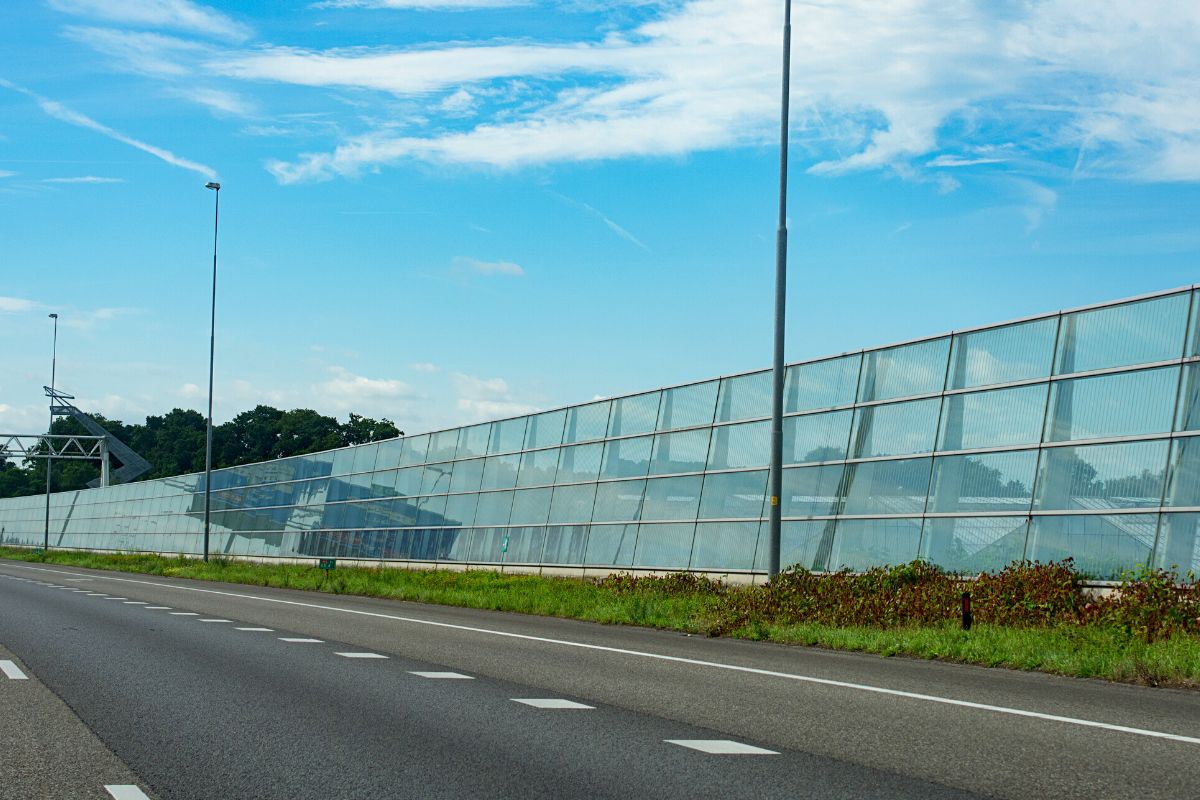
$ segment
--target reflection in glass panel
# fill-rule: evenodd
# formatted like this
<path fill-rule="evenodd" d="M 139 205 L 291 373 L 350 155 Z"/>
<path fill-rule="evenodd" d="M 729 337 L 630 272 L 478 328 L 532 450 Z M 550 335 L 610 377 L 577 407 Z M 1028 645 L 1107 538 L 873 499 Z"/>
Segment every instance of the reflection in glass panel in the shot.
<path fill-rule="evenodd" d="M 935 459 L 932 478 L 928 512 L 941 513 L 983 511 L 1029 511 L 1032 500 L 1032 489 L 1038 456 L 1035 450 L 940 457 Z"/>
<path fill-rule="evenodd" d="M 686 569 L 689 562 L 695 526 L 695 522 L 685 523 L 641 524 L 638 529 L 634 558 L 634 566 L 642 568 Z"/>
<path fill-rule="evenodd" d="M 508 529 L 508 540 L 503 559 L 504 563 L 529 564 L 537 563 L 541 560 L 542 552 L 546 537 L 546 527 L 534 527 L 512 528 Z"/>
<path fill-rule="evenodd" d="M 600 469 L 604 445 L 598 443 L 593 444 L 562 448 L 555 482 L 560 483 L 566 483 L 596 480 Z"/>
<path fill-rule="evenodd" d="M 638 521 L 640 517 L 645 480 L 633 480 L 598 484 L 592 520 L 599 522 L 616 521 Z"/>
<path fill-rule="evenodd" d="M 708 469 L 721 469 L 760 466 L 768 466 L 770 459 L 770 423 L 765 421 L 737 425 L 721 426 L 713 429 L 708 460 Z"/>
<path fill-rule="evenodd" d="M 475 525 L 503 525 L 508 523 L 513 500 L 513 491 L 508 491 L 483 493 L 479 495 L 475 520 Z"/>
<path fill-rule="evenodd" d="M 562 443 L 567 411 L 563 410 L 542 413 L 529 417 L 524 443 L 524 449 L 530 449 L 557 446 Z"/>
<path fill-rule="evenodd" d="M 850 409 L 832 412 L 785 418 L 783 422 L 783 463 L 802 463 L 845 459 L 853 413 Z"/>
<path fill-rule="evenodd" d="M 377 461 L 374 468 L 376 470 L 392 469 L 401 465 L 401 458 L 405 448 L 406 440 L 402 438 L 396 438 L 381 442 L 379 446 L 379 451 Z"/>
<path fill-rule="evenodd" d="M 475 530 L 471 544 L 469 561 L 476 563 L 499 563 L 502 558 L 502 550 L 507 532 L 506 528 L 483 528 Z"/>
<path fill-rule="evenodd" d="M 1112 508 L 1158 507 L 1162 498 L 1164 471 L 1167 455 L 1167 440 L 1071 447 L 1057 447 L 1044 450 L 1037 480 L 1035 510 L 1085 509 L 1099 511 Z"/>
<path fill-rule="evenodd" d="M 429 440 L 428 433 L 416 436 L 409 437 L 403 441 L 406 441 L 401 456 L 401 465 L 418 465 L 426 462 L 426 456 Z"/>
<path fill-rule="evenodd" d="M 1162 515 L 1154 566 L 1174 573 L 1180 577 L 1186 577 L 1189 572 L 1200 576 L 1200 513 L 1174 513 Z"/>
<path fill-rule="evenodd" d="M 1121 514 L 1103 516 L 1095 515 L 1035 516 L 1030 526 L 1026 559 L 1040 561 L 1059 561 L 1073 556 L 1075 568 L 1084 574 L 1103 579 L 1118 577 L 1121 571 L 1149 563 L 1151 552 L 1157 533 L 1157 514 Z"/>
<path fill-rule="evenodd" d="M 690 569 L 735 570 L 749 570 L 754 568 L 755 552 L 759 533 L 760 521 L 747 522 L 698 523 L 696 527 L 694 543 L 690 565 Z"/>
<path fill-rule="evenodd" d="M 509 524 L 518 525 L 541 525 L 546 523 L 550 508 L 552 492 L 552 488 L 540 488 L 519 491 L 515 492 Z"/>
<path fill-rule="evenodd" d="M 784 412 L 789 413 L 851 404 L 855 402 L 862 356 L 857 353 L 852 355 L 804 364 L 789 366 L 785 372 Z"/>
<path fill-rule="evenodd" d="M 808 467 L 790 468 L 783 471 L 782 485 L 781 516 L 790 517 L 837 514 L 839 495 L 845 465 L 838 464 Z"/>
<path fill-rule="evenodd" d="M 949 345 L 949 337 L 880 350 L 865 352 L 858 396 L 860 402 L 865 402 L 938 392 L 943 389 Z"/>
<path fill-rule="evenodd" d="M 432 462 L 450 460 L 454 458 L 457 449 L 459 430 L 454 429 L 431 434 L 429 449 L 427 456 L 427 462 Z"/>
<path fill-rule="evenodd" d="M 654 475 L 704 471 L 709 445 L 710 428 L 667 434 L 658 434 L 654 439 L 649 474 Z"/>
<path fill-rule="evenodd" d="M 855 571 L 861 571 L 874 567 L 903 564 L 917 558 L 921 531 L 921 518 L 911 519 L 879 519 L 841 520 L 837 522 L 833 545 L 829 561 L 829 568 L 834 570 L 845 567 Z"/>
<path fill-rule="evenodd" d="M 699 518 L 712 519 L 760 518 L 765 514 L 764 510 L 767 475 L 767 471 L 712 473 L 705 475 L 699 512 Z"/>
<path fill-rule="evenodd" d="M 1200 437 L 1189 437 L 1173 440 L 1171 447 L 1170 469 L 1164 505 L 1176 507 L 1191 507 L 1200 506 Z"/>
<path fill-rule="evenodd" d="M 421 526 L 441 526 L 445 524 L 445 518 L 444 514 L 446 503 L 446 495 L 439 495 L 430 497 L 422 497 L 417 499 L 417 524 Z"/>
<path fill-rule="evenodd" d="M 1065 315 L 1062 320 L 1055 373 L 1062 374 L 1180 358 L 1182 354 L 1188 308 L 1188 294 L 1182 293 L 1164 297 Z"/>
<path fill-rule="evenodd" d="M 951 350 L 948 389 L 960 389 L 1049 376 L 1050 372 L 1058 323 L 1058 317 L 1048 318 L 956 335 Z"/>
<path fill-rule="evenodd" d="M 580 484 L 568 486 L 559 486 L 554 488 L 549 523 L 582 523 L 591 521 L 596 492 L 596 484 Z"/>
<path fill-rule="evenodd" d="M 355 448 L 343 448 L 333 452 L 333 458 L 332 475 L 338 475 L 348 474 L 352 471 L 355 452 Z M 243 482 L 234 480 L 237 476 L 231 471 L 224 470 L 214 474 L 214 489 L 226 487 L 217 481 L 226 482 L 226 485 L 236 485 Z"/>
<path fill-rule="evenodd" d="M 644 394 L 621 398 L 612 401 L 612 410 L 608 430 L 608 437 L 651 432 L 656 426 L 661 392 L 655 391 Z"/>
<path fill-rule="evenodd" d="M 671 520 L 694 519 L 697 512 L 703 476 L 694 476 L 652 479 L 647 481 L 641 519 L 648 520 Z"/>
<path fill-rule="evenodd" d="M 465 458 L 475 456 L 484 456 L 488 451 L 488 442 L 492 427 L 492 423 L 483 423 L 460 429 L 458 433 L 458 440 L 455 455 L 450 457 Z"/>
<path fill-rule="evenodd" d="M 1178 405 L 1178 411 L 1175 423 L 1175 430 L 1180 431 L 1200 430 L 1200 364 L 1184 365 Z"/>
<path fill-rule="evenodd" d="M 1043 384 L 952 395 L 944 397 L 938 450 L 961 450 L 1038 443 L 1041 439 L 1048 385 Z"/>
<path fill-rule="evenodd" d="M 549 449 L 526 452 L 522 454 L 518 474 L 517 485 L 522 487 L 554 483 L 560 452 L 556 449 Z"/>
<path fill-rule="evenodd" d="M 709 425 L 713 422 L 715 405 L 718 386 L 718 380 L 663 390 L 658 420 L 657 430 L 665 430 L 702 425 Z"/>
<path fill-rule="evenodd" d="M 929 484 L 931 458 L 919 458 L 893 461 L 869 462 L 847 465 L 847 495 L 843 513 L 849 515 L 923 513 Z"/>
<path fill-rule="evenodd" d="M 1023 559 L 1028 519 L 1023 517 L 926 518 L 923 532 L 920 557 L 951 572 L 967 575 L 1000 570 L 1012 562 Z"/>
<path fill-rule="evenodd" d="M 526 416 L 493 423 L 491 439 L 488 448 L 488 453 L 502 453 L 522 450 L 528 420 Z"/>
<path fill-rule="evenodd" d="M 481 487 L 484 490 L 492 489 L 511 488 L 516 485 L 520 456 L 519 452 L 506 455 L 486 458 Z"/>
<path fill-rule="evenodd" d="M 586 526 L 571 526 L 586 534 L 586 551 L 582 557 L 582 562 L 586 565 L 598 567 L 616 566 L 627 567 L 632 565 L 637 529 L 637 524 L 619 524 L 615 525 L 593 525 L 589 532 Z"/>
<path fill-rule="evenodd" d="M 450 495 L 447 499 L 445 512 L 446 524 L 456 526 L 471 526 L 475 520 L 476 508 L 479 495 L 474 493 Z"/>
<path fill-rule="evenodd" d="M 855 410 L 854 427 L 850 452 L 852 458 L 916 453 L 932 451 L 938 423 L 940 401 L 937 397 L 924 400 L 876 406 L 862 407 Z"/>
<path fill-rule="evenodd" d="M 751 374 L 722 379 L 718 395 L 716 421 L 723 422 L 768 417 L 771 412 L 771 374 L 768 370 Z"/>
<path fill-rule="evenodd" d="M 425 483 L 441 488 L 432 490 L 459 492 L 478 491 L 480 487 L 485 461 L 482 457 L 450 464 L 438 465 L 428 465 L 425 470 L 424 479 Z M 448 472 L 453 466 L 453 477 L 445 476 L 435 477 L 431 483 L 431 472 L 436 476 L 443 470 Z"/>
<path fill-rule="evenodd" d="M 1144 434 L 1170 431 L 1179 375 L 1177 366 L 1157 369 L 1056 381 L 1052 387 L 1046 441 L 1058 441 Z"/>
<path fill-rule="evenodd" d="M 547 530 L 542 559 L 545 564 L 580 564 L 583 560 L 584 548 L 588 538 L 588 525 L 550 525 Z"/>
<path fill-rule="evenodd" d="M 646 476 L 649 464 L 652 438 L 648 436 L 630 439 L 612 440 L 605 443 L 603 466 L 601 477 L 606 478 L 637 477 Z"/>
<path fill-rule="evenodd" d="M 606 400 L 582 406 L 567 409 L 565 427 L 563 439 L 563 444 L 582 442 L 605 438 L 607 429 L 611 401 Z"/>
<path fill-rule="evenodd" d="M 394 492 L 397 496 L 413 496 L 419 494 L 422 486 L 422 474 L 424 467 L 417 466 L 400 469 L 395 473 Z"/>
<path fill-rule="evenodd" d="M 357 473 L 374 470 L 378 454 L 379 444 L 367 444 L 357 446 L 352 449 L 354 459 L 352 468 L 352 472 Z"/>
<path fill-rule="evenodd" d="M 780 566 L 784 569 L 798 567 L 816 572 L 825 571 L 830 551 L 832 547 L 835 520 L 813 520 L 811 521 L 784 521 L 781 525 Z M 769 525 L 764 522 L 761 527 L 758 547 L 755 559 L 755 569 L 762 570 L 768 569 L 769 553 Z"/>

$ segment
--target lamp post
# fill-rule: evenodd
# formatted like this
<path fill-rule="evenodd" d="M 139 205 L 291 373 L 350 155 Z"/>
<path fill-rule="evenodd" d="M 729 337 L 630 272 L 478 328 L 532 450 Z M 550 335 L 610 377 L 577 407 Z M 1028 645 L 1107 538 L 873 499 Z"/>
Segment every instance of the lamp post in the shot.
<path fill-rule="evenodd" d="M 210 353 L 208 395 L 208 408 L 206 432 L 204 515 L 203 534 L 203 559 L 207 562 L 209 558 L 211 489 L 213 425 L 212 421 L 214 358 L 215 352 L 215 312 L 217 277 L 217 238 L 219 215 L 219 192 L 222 184 L 215 182 L 207 182 L 205 188 L 215 191 L 212 290 L 210 325 Z"/>
<path fill-rule="evenodd" d="M 47 451 L 46 498 L 44 540 L 43 551 L 48 550 L 49 544 L 50 513 L 51 505 L 50 495 L 51 491 L 52 448 L 50 444 L 51 440 L 47 440 Z M 47 316 L 53 321 L 52 372 L 50 387 L 52 391 L 50 417 L 50 426 L 47 433 L 51 435 L 54 418 L 53 409 L 54 402 L 53 391 L 55 388 L 56 366 L 57 329 L 58 313 L 51 313 Z"/>
<path fill-rule="evenodd" d="M 791 0 L 785 0 L 785 17 L 783 35 L 783 57 L 778 225 L 776 248 L 775 315 L 770 470 L 769 477 L 769 551 L 768 574 L 773 578 L 780 570 L 783 431 L 784 362 L 787 256 L 787 237 L 786 214 L 790 76 L 791 18 Z"/>

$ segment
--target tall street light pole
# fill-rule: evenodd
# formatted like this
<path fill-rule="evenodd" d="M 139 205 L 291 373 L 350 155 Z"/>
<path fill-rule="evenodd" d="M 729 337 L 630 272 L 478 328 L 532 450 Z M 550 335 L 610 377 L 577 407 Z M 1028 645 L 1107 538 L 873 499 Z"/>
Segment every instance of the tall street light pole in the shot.
<path fill-rule="evenodd" d="M 785 0 L 785 17 L 783 35 L 783 57 L 778 225 L 776 251 L 775 315 L 771 444 L 769 487 L 769 577 L 775 577 L 780 572 L 783 433 L 784 361 L 787 261 L 787 237 L 786 214 L 790 83 L 791 16 L 791 0 Z"/>
<path fill-rule="evenodd" d="M 219 215 L 219 192 L 222 184 L 215 182 L 208 182 L 205 188 L 215 191 L 212 289 L 210 328 L 210 353 L 208 395 L 208 408 L 206 434 L 205 477 L 203 542 L 203 558 L 206 563 L 209 559 L 211 492 L 212 452 L 213 430 L 212 420 L 215 341 L 215 313 L 217 278 L 217 238 Z"/>
<path fill-rule="evenodd" d="M 48 439 L 47 444 L 48 451 L 47 456 L 45 528 L 43 551 L 48 550 L 49 546 L 50 512 L 51 504 L 51 479 L 52 459 L 50 455 L 52 448 Z M 59 314 L 50 312 L 49 318 L 53 320 L 52 374 L 50 387 L 52 391 L 52 395 L 55 388 L 56 372 L 57 324 Z M 53 395 L 50 401 L 51 406 L 50 417 L 50 427 L 47 434 L 52 434 L 52 429 L 54 418 L 53 410 L 54 400 Z"/>

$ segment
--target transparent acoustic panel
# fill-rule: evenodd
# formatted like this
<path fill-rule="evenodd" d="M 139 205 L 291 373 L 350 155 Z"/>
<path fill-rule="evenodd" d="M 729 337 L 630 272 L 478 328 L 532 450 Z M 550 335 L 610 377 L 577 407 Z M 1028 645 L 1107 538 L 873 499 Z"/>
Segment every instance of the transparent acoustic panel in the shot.
<path fill-rule="evenodd" d="M 813 520 L 809 521 L 785 521 L 781 524 L 780 563 L 781 569 L 801 568 L 812 571 L 826 571 L 829 551 L 832 546 L 835 524 L 834 520 Z M 767 570 L 769 566 L 769 527 L 765 522 L 761 526 L 755 560 L 755 570 Z"/>
<path fill-rule="evenodd" d="M 585 523 L 591 521 L 594 508 L 597 484 L 580 484 L 576 485 L 554 487 L 553 492 L 549 518 L 549 523 Z"/>
<path fill-rule="evenodd" d="M 508 539 L 503 557 L 504 563 L 525 564 L 534 564 L 542 561 L 542 553 L 548 530 L 543 526 L 530 527 L 512 528 L 508 529 Z"/>
<path fill-rule="evenodd" d="M 449 464 L 427 465 L 425 471 L 425 482 L 430 485 L 428 491 L 472 492 L 480 490 L 485 464 L 485 458 L 475 458 Z M 452 475 L 446 475 L 443 479 L 435 478 L 433 482 L 429 483 L 431 474 L 438 475 L 441 469 L 449 473 L 452 467 Z"/>
<path fill-rule="evenodd" d="M 376 464 L 374 468 L 376 471 L 393 469 L 401 465 L 406 444 L 406 440 L 401 437 L 380 442 Z"/>
<path fill-rule="evenodd" d="M 761 518 L 764 514 L 767 473 L 766 469 L 747 472 L 711 473 L 705 475 L 698 514 L 701 519 Z"/>
<path fill-rule="evenodd" d="M 1200 430 L 1200 364 L 1193 363 L 1183 366 L 1177 412 L 1174 429 L 1178 431 L 1189 431 Z"/>
<path fill-rule="evenodd" d="M 843 513 L 847 515 L 886 514 L 921 514 L 924 510 L 929 483 L 931 458 L 918 458 L 899 460 L 860 463 L 847 465 L 846 496 Z"/>
<path fill-rule="evenodd" d="M 510 491 L 480 493 L 476 511 L 475 525 L 503 525 L 508 524 L 512 507 L 514 492 Z"/>
<path fill-rule="evenodd" d="M 1065 374 L 1181 358 L 1183 354 L 1189 299 L 1187 292 L 1158 298 L 1064 315 L 1061 324 L 1055 374 Z"/>
<path fill-rule="evenodd" d="M 502 560 L 507 528 L 493 528 L 477 528 L 472 539 L 469 560 L 475 563 L 498 563 Z"/>
<path fill-rule="evenodd" d="M 607 400 L 567 409 L 563 443 L 568 444 L 590 441 L 605 438 L 609 420 L 611 401 Z"/>
<path fill-rule="evenodd" d="M 517 486 L 523 487 L 554 484 L 561 452 L 557 449 L 528 451 L 522 454 L 518 471 Z"/>
<path fill-rule="evenodd" d="M 1041 319 L 953 336 L 947 385 L 947 389 L 964 389 L 1050 376 L 1059 317 Z"/>
<path fill-rule="evenodd" d="M 1026 559 L 1038 561 L 1060 561 L 1071 556 L 1077 570 L 1095 578 L 1108 579 L 1118 577 L 1121 572 L 1149 563 L 1157 534 L 1158 514 L 1114 514 L 1097 515 L 1035 516 L 1030 523 Z"/>
<path fill-rule="evenodd" d="M 1171 571 L 1181 578 L 1186 578 L 1189 572 L 1193 575 L 1193 580 L 1200 576 L 1200 513 L 1172 513 L 1162 515 L 1154 561 L 1154 567 Z"/>
<path fill-rule="evenodd" d="M 1080 510 L 1103 511 L 1116 508 L 1157 508 L 1162 501 L 1168 450 L 1167 440 L 1051 448 L 1043 450 L 1035 492 L 1034 510 Z"/>
<path fill-rule="evenodd" d="M 648 471 L 652 446 L 652 437 L 646 436 L 627 439 L 611 440 L 605 443 L 600 478 L 619 478 L 644 477 Z"/>
<path fill-rule="evenodd" d="M 862 354 L 857 354 L 804 364 L 788 366 L 785 373 L 784 412 L 789 413 L 813 410 L 853 404 L 856 398 Z"/>
<path fill-rule="evenodd" d="M 703 476 L 691 476 L 649 479 L 646 484 L 641 516 L 642 520 L 665 521 L 696 519 L 702 484 Z"/>
<path fill-rule="evenodd" d="M 850 409 L 830 412 L 791 417 L 786 417 L 783 422 L 783 459 L 786 464 L 841 460 L 846 458 L 853 413 Z"/>
<path fill-rule="evenodd" d="M 918 556 L 922 519 L 890 519 L 837 520 L 829 562 L 829 569 L 834 570 L 844 567 L 857 571 L 883 566 L 905 564 Z"/>
<path fill-rule="evenodd" d="M 698 523 L 696 527 L 690 565 L 690 569 L 735 570 L 750 570 L 754 568 L 754 558 L 758 540 L 760 521 L 747 522 L 728 522 Z"/>
<path fill-rule="evenodd" d="M 1179 378 L 1178 366 L 1057 381 L 1052 385 L 1045 441 L 1058 441 L 1140 435 L 1171 431 Z"/>
<path fill-rule="evenodd" d="M 688 569 L 696 522 L 687 523 L 641 524 L 638 529 L 634 555 L 634 566 L 639 568 Z"/>
<path fill-rule="evenodd" d="M 638 521 L 641 517 L 641 510 L 646 480 L 633 480 L 598 484 L 592 518 L 595 522 L 625 521 Z"/>
<path fill-rule="evenodd" d="M 713 424 L 719 382 L 714 380 L 686 386 L 663 390 L 661 399 L 657 426 L 658 430 L 666 430 Z"/>
<path fill-rule="evenodd" d="M 939 457 L 934 460 L 927 513 L 990 512 L 1029 512 L 1032 502 L 1032 494 L 1038 459 L 1037 450 L 1020 451 Z"/>
<path fill-rule="evenodd" d="M 548 447 L 555 447 L 561 444 L 563 440 L 564 428 L 567 414 L 566 410 L 558 410 L 534 415 L 529 417 L 524 440 L 524 449 L 532 449 Z"/>
<path fill-rule="evenodd" d="M 596 567 L 632 567 L 638 526 L 634 524 L 619 524 L 617 525 L 593 525 L 587 534 L 586 551 L 582 561 L 586 565 Z M 583 531 L 587 531 L 587 526 L 578 526 Z"/>
<path fill-rule="evenodd" d="M 597 479 L 603 459 L 604 445 L 600 443 L 566 447 L 561 448 L 555 483 L 569 483 L 587 481 L 593 481 Z"/>
<path fill-rule="evenodd" d="M 399 469 L 395 473 L 393 491 L 395 495 L 403 497 L 415 496 L 420 493 L 422 482 L 421 478 L 424 467 L 418 466 Z"/>
<path fill-rule="evenodd" d="M 784 469 L 782 479 L 781 515 L 785 517 L 796 517 L 837 514 L 843 476 L 846 466 L 839 464 Z M 763 514 L 767 513 L 764 507 Z"/>
<path fill-rule="evenodd" d="M 708 457 L 708 468 L 711 470 L 769 466 L 770 454 L 770 423 L 764 421 L 734 425 L 720 426 L 713 429 Z"/>
<path fill-rule="evenodd" d="M 768 370 L 744 375 L 721 379 L 717 400 L 716 421 L 724 422 L 767 417 L 771 414 L 771 374 Z"/>
<path fill-rule="evenodd" d="M 1200 437 L 1187 437 L 1174 440 L 1171 445 L 1171 453 L 1164 505 L 1175 507 L 1200 507 Z"/>
<path fill-rule="evenodd" d="M 504 453 L 522 450 L 529 418 L 525 416 L 493 423 L 488 449 L 488 453 Z"/>
<path fill-rule="evenodd" d="M 446 506 L 444 514 L 446 524 L 454 526 L 471 526 L 475 521 L 477 505 L 480 495 L 476 493 L 450 495 L 446 501 Z M 410 515 L 401 511 L 398 516 L 398 520 L 402 520 Z M 397 524 L 415 524 L 415 521 L 409 522 L 402 522 L 398 521 Z"/>
<path fill-rule="evenodd" d="M 1028 524 L 1028 517 L 985 517 L 929 518 L 925 520 L 920 549 L 920 557 L 950 572 L 966 575 L 998 571 L 1014 561 L 1022 560 L 1024 554 Z"/>
<path fill-rule="evenodd" d="M 938 339 L 869 352 L 865 353 L 860 379 L 858 402 L 866 402 L 939 392 L 944 386 L 949 346 L 949 336 Z"/>
<path fill-rule="evenodd" d="M 401 466 L 406 466 L 419 465 L 425 463 L 429 444 L 429 434 L 422 434 L 415 436 L 409 437 L 404 440 L 405 444 L 401 456 Z"/>
<path fill-rule="evenodd" d="M 546 536 L 542 559 L 545 564 L 581 564 L 584 556 L 584 549 L 588 541 L 588 525 L 551 525 L 546 530 Z"/>
<path fill-rule="evenodd" d="M 674 433 L 659 434 L 654 437 L 649 468 L 649 475 L 660 475 L 703 471 L 706 464 L 711 428 L 704 428 Z"/>
<path fill-rule="evenodd" d="M 427 462 L 447 461 L 455 458 L 460 430 L 452 429 L 431 434 L 429 448 L 427 455 Z"/>
<path fill-rule="evenodd" d="M 445 524 L 445 512 L 447 497 L 443 495 L 419 498 L 417 504 L 417 525 L 422 526 L 441 526 Z"/>
<path fill-rule="evenodd" d="M 353 448 L 353 452 L 354 458 L 351 472 L 358 473 L 374 470 L 376 466 L 379 448 L 379 444 L 365 444 Z"/>
<path fill-rule="evenodd" d="M 857 408 L 855 412 L 850 451 L 850 458 L 913 454 L 932 451 L 937 432 L 940 398 Z"/>
<path fill-rule="evenodd" d="M 948 451 L 1037 444 L 1041 440 L 1048 388 L 1046 383 L 1012 388 L 948 395 L 943 400 L 937 450 Z"/>
<path fill-rule="evenodd" d="M 332 475 L 346 475 L 352 471 L 355 453 L 355 448 L 344 448 L 333 451 Z M 229 470 L 221 470 L 214 473 L 214 488 L 226 488 L 239 483 L 236 474 Z"/>
<path fill-rule="evenodd" d="M 514 493 L 511 514 L 508 524 L 517 525 L 544 525 L 547 521 L 551 505 L 553 489 L 548 487 L 542 488 L 521 490 Z"/>
<path fill-rule="evenodd" d="M 488 453 L 488 444 L 492 429 L 492 423 L 484 423 L 463 428 L 458 430 L 456 450 L 448 458 L 466 458 L 483 456 Z M 439 447 L 443 446 L 441 442 L 437 442 Z"/>
<path fill-rule="evenodd" d="M 653 432 L 656 428 L 661 392 L 655 391 L 638 395 L 613 400 L 608 432 L 609 437 Z"/>
<path fill-rule="evenodd" d="M 512 488 L 516 486 L 521 455 L 520 453 L 512 453 L 507 455 L 491 456 L 485 460 L 481 489 L 484 490 Z"/>

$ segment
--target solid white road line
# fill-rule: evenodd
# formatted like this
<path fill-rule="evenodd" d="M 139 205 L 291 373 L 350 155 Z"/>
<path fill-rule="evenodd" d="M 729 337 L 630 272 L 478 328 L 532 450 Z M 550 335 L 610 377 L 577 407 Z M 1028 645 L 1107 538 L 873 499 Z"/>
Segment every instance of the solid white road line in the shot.
<path fill-rule="evenodd" d="M 335 652 L 335 655 L 347 658 L 358 659 L 387 659 L 389 656 L 370 652 Z"/>
<path fill-rule="evenodd" d="M 197 587 L 168 584 L 129 578 L 94 576 L 98 579 L 216 595 L 272 604 L 294 606 L 481 634 L 549 644 L 661 661 L 743 673 L 883 695 L 1046 721 L 1200 745 L 1200 737 L 1159 731 L 952 698 L 805 675 L 603 645 L 553 638 L 362 610 L 336 607 L 322 604 L 259 596 Z M 63 570 L 11 565 L 15 568 L 71 575 L 78 575 Z"/>
<path fill-rule="evenodd" d="M 269 628 L 263 627 L 238 627 L 234 629 L 241 631 L 262 632 L 274 632 L 274 630 Z"/>
<path fill-rule="evenodd" d="M 596 707 L 580 703 L 563 699 L 531 699 L 513 698 L 512 701 L 540 709 L 593 709 Z"/>
<path fill-rule="evenodd" d="M 778 755 L 778 752 L 730 740 L 663 740 L 668 743 L 700 751 L 708 754 L 731 755 Z"/>
<path fill-rule="evenodd" d="M 148 796 L 136 785 L 105 785 L 104 788 L 115 800 L 149 800 Z"/>
<path fill-rule="evenodd" d="M 323 640 L 313 638 L 293 637 L 278 637 L 280 641 L 291 643 L 323 643 Z"/>
<path fill-rule="evenodd" d="M 9 660 L 0 660 L 0 671 L 8 678 L 14 680 L 27 680 L 27 677 L 13 661 Z"/>
<path fill-rule="evenodd" d="M 410 674 L 425 678 L 434 679 L 467 680 L 475 679 L 471 676 L 453 672 L 437 672 L 415 671 L 410 671 Z"/>

